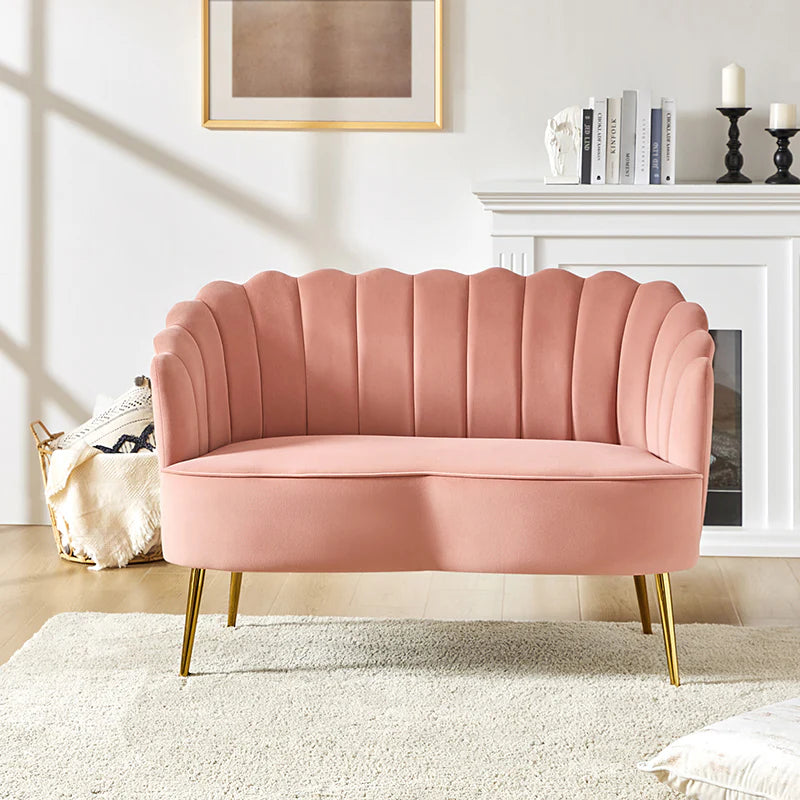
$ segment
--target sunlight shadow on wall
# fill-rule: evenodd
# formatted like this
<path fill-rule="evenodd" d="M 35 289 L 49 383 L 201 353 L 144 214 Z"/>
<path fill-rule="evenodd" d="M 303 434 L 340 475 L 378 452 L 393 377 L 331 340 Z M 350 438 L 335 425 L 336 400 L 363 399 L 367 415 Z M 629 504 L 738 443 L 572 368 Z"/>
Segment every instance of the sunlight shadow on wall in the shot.
<path fill-rule="evenodd" d="M 355 249 L 341 236 L 341 138 L 337 136 L 315 140 L 313 197 L 308 214 L 294 218 L 265 203 L 258 197 L 231 185 L 171 153 L 157 144 L 130 132 L 106 118 L 48 89 L 46 85 L 47 49 L 46 17 L 48 0 L 30 0 L 30 63 L 27 75 L 0 63 L 0 82 L 26 96 L 29 102 L 27 274 L 28 310 L 27 342 L 22 346 L 0 329 L 0 353 L 25 373 L 27 384 L 25 407 L 27 417 L 30 421 L 43 417 L 47 403 L 54 403 L 78 423 L 90 415 L 90 409 L 64 385 L 46 372 L 46 327 L 48 318 L 47 269 L 47 125 L 48 116 L 55 114 L 71 121 L 247 219 L 253 224 L 276 235 L 296 241 L 315 264 L 335 266 L 356 271 L 378 263 L 367 253 Z M 32 442 L 24 469 L 16 473 L 20 482 L 18 489 L 27 499 L 27 520 L 44 520 L 44 507 L 41 495 L 38 461 Z"/>

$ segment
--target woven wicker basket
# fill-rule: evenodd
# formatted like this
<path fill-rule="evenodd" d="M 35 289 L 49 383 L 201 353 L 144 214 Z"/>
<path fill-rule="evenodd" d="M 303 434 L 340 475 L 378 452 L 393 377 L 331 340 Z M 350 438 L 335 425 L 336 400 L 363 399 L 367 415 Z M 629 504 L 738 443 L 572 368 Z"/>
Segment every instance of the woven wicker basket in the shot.
<path fill-rule="evenodd" d="M 54 449 L 52 445 L 54 441 L 64 434 L 60 432 L 52 434 L 40 419 L 30 424 L 30 429 L 36 443 L 44 485 L 46 489 L 50 459 Z M 52 529 L 59 556 L 65 560 L 88 565 L 94 565 L 94 561 L 85 556 L 71 551 L 68 545 L 66 550 L 63 540 L 64 538 L 58 529 L 56 519 L 52 509 L 48 503 L 48 509 L 50 516 Z M 146 553 L 135 556 L 129 563 L 133 564 L 148 563 L 163 560 L 161 547 L 158 543 Z"/>

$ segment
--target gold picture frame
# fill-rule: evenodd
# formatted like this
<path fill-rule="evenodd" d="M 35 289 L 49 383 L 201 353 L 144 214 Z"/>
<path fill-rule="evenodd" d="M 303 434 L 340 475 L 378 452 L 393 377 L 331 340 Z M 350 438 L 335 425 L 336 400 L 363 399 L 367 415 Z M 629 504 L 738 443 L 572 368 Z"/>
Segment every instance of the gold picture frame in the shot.
<path fill-rule="evenodd" d="M 243 119 L 211 118 L 211 72 L 210 39 L 211 30 L 210 5 L 214 0 L 202 0 L 202 39 L 203 43 L 202 66 L 203 73 L 202 102 L 202 126 L 214 130 L 313 130 L 318 129 L 409 131 L 435 131 L 443 129 L 443 0 L 429 0 L 433 4 L 434 36 L 433 119 L 423 121 L 329 120 L 285 119 Z"/>

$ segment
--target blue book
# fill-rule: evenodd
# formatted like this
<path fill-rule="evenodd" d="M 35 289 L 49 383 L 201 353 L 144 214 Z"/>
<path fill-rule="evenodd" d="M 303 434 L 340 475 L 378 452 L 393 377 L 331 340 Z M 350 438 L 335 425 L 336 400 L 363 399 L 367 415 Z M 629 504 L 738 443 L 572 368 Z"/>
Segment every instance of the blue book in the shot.
<path fill-rule="evenodd" d="M 661 184 L 661 157 L 662 135 L 662 108 L 653 108 L 651 111 L 651 148 L 650 171 L 650 184 Z"/>

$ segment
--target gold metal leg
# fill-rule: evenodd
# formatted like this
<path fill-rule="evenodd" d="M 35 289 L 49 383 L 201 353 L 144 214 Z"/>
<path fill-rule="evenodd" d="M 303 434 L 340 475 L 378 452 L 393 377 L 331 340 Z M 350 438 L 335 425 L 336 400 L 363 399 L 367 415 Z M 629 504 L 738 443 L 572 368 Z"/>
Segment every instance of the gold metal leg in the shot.
<path fill-rule="evenodd" d="M 647 634 L 652 634 L 652 630 L 647 588 L 646 579 L 645 575 L 633 575 L 636 591 L 643 633 Z"/>
<path fill-rule="evenodd" d="M 188 676 L 192 653 L 193 645 L 197 624 L 205 574 L 205 569 L 196 569 L 192 568 L 190 576 L 186 614 L 180 670 L 180 675 L 184 677 Z"/>
<path fill-rule="evenodd" d="M 680 683 L 673 614 L 672 597 L 669 573 L 655 574 L 658 600 L 670 679 L 672 685 L 679 687 Z"/>
<path fill-rule="evenodd" d="M 228 617 L 227 623 L 228 627 L 235 627 L 237 618 L 237 614 L 241 588 L 242 576 L 242 572 L 231 572 L 229 596 Z"/>

